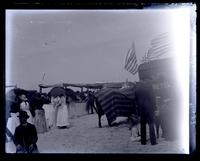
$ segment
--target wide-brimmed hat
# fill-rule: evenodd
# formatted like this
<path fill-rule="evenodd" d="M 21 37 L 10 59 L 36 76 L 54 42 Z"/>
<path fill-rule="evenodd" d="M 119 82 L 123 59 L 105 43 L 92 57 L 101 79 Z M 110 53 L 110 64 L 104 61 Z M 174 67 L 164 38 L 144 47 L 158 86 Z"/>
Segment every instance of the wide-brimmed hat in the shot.
<path fill-rule="evenodd" d="M 18 118 L 19 117 L 20 118 L 24 118 L 28 119 L 29 117 L 26 111 L 20 111 L 19 114 Z"/>
<path fill-rule="evenodd" d="M 15 88 L 17 89 L 14 89 L 15 94 L 18 96 L 23 95 L 27 95 L 27 91 L 23 89 L 19 88 Z"/>

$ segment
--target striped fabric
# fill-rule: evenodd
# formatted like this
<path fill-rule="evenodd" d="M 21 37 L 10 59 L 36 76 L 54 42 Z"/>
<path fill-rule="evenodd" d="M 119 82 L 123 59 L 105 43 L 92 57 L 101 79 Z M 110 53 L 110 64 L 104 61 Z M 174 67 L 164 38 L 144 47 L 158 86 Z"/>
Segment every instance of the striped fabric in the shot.
<path fill-rule="evenodd" d="M 142 62 L 146 62 L 162 57 L 160 56 L 165 56 L 166 54 L 170 55 L 169 54 L 172 50 L 172 43 L 170 41 L 168 33 L 163 33 L 161 34 L 160 34 L 155 38 L 151 40 L 151 45 L 149 49 L 148 50 L 148 51 L 143 58 Z"/>
<path fill-rule="evenodd" d="M 131 48 L 130 48 L 126 56 L 125 63 L 125 64 L 124 68 L 128 71 L 134 75 L 137 73 L 138 69 L 138 67 L 135 48 L 134 42 Z"/>
<path fill-rule="evenodd" d="M 115 120 L 116 120 L 116 117 L 121 116 L 128 116 L 135 111 L 134 106 L 134 101 L 133 103 L 134 97 L 134 88 L 118 89 L 114 89 L 106 88 L 97 92 L 95 95 L 103 111 L 106 115 L 108 122 L 111 123 Z"/>

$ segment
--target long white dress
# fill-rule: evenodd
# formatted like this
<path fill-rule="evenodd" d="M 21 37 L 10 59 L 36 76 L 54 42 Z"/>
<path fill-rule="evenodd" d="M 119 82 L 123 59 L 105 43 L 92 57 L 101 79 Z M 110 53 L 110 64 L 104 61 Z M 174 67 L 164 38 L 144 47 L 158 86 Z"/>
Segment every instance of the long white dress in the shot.
<path fill-rule="evenodd" d="M 68 126 L 70 125 L 69 120 L 68 108 L 66 104 L 62 104 L 61 106 L 57 107 L 57 114 L 56 125 L 57 127 Z"/>
<path fill-rule="evenodd" d="M 32 115 L 30 111 L 30 107 L 28 102 L 22 102 L 20 105 L 20 110 L 25 111 L 26 111 L 29 117 L 27 120 L 27 122 L 31 123 L 32 125 L 33 123 L 33 119 Z"/>
<path fill-rule="evenodd" d="M 47 132 L 47 129 L 45 117 L 45 111 L 42 109 L 36 109 L 35 112 L 34 124 L 36 128 L 38 135 L 39 133 L 43 133 Z"/>
<path fill-rule="evenodd" d="M 46 122 L 48 129 L 50 129 L 56 126 L 59 127 L 65 126 L 69 126 L 70 125 L 69 120 L 68 108 L 66 104 L 64 105 L 62 105 L 56 108 L 54 108 L 52 104 L 44 104 L 42 108 L 45 110 L 45 116 Z"/>
<path fill-rule="evenodd" d="M 52 104 L 44 104 L 42 108 L 44 109 L 45 113 L 45 117 L 47 128 L 48 130 L 54 127 L 55 127 L 56 123 L 56 110 L 53 106 Z"/>

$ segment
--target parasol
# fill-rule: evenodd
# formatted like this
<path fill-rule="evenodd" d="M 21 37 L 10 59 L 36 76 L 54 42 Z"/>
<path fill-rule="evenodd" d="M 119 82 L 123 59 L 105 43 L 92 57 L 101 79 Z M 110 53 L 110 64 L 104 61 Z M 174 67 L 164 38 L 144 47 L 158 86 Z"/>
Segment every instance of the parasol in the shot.
<path fill-rule="evenodd" d="M 49 93 L 50 96 L 55 97 L 63 95 L 66 95 L 66 92 L 64 88 L 60 87 L 55 87 L 51 89 Z"/>

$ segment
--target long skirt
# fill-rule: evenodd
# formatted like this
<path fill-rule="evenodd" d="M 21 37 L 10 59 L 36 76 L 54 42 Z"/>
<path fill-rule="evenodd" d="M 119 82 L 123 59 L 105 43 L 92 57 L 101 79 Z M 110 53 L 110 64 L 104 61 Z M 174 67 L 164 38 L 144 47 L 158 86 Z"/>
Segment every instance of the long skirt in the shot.
<path fill-rule="evenodd" d="M 19 113 L 11 113 L 11 117 L 8 118 L 7 125 L 6 126 L 8 129 L 12 134 L 13 136 L 16 128 L 16 127 L 20 125 L 20 122 L 18 116 L 17 118 L 18 114 Z"/>
<path fill-rule="evenodd" d="M 67 105 L 65 105 L 58 107 L 57 112 L 56 126 L 58 127 L 69 126 L 70 125 L 69 120 L 68 108 Z"/>
<path fill-rule="evenodd" d="M 10 113 L 11 117 L 9 117 L 7 123 L 6 127 L 9 131 L 11 134 L 12 135 L 14 136 L 14 134 L 16 127 L 20 125 L 19 118 L 17 117 L 18 115 L 18 113 Z M 7 141 L 5 145 L 6 147 L 6 153 L 14 153 L 16 152 L 16 148 L 12 139 L 9 135 L 6 134 L 6 137 Z"/>
<path fill-rule="evenodd" d="M 35 115 L 34 124 L 36 128 L 38 134 L 39 133 L 43 133 L 47 132 L 47 127 L 45 117 L 45 113 L 43 109 L 38 109 L 36 110 L 35 111 Z"/>
<path fill-rule="evenodd" d="M 45 113 L 45 118 L 46 122 L 47 130 L 49 130 L 55 126 L 56 124 L 56 112 L 55 108 L 53 108 L 52 104 L 44 104 L 42 108 L 44 109 Z"/>
<path fill-rule="evenodd" d="M 16 153 L 16 147 L 13 141 L 14 140 L 9 140 L 11 141 L 7 141 L 5 144 L 5 152 L 8 153 Z"/>

